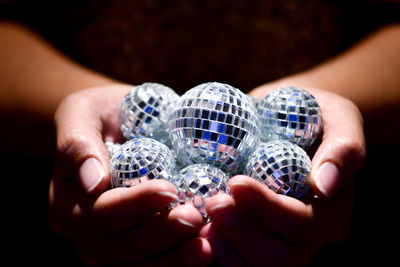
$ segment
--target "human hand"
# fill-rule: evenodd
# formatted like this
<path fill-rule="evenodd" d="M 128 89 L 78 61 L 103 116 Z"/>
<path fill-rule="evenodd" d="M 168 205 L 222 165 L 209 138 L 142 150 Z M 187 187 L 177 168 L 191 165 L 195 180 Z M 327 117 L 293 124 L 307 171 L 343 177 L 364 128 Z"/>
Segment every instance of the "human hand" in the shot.
<path fill-rule="evenodd" d="M 365 153 L 365 149 L 361 116 L 356 106 L 349 101 L 332 93 L 316 89 L 307 89 L 315 96 L 321 107 L 323 115 L 323 127 L 322 140 L 312 160 L 313 167 L 311 175 L 311 183 L 312 193 L 318 196 L 306 198 L 301 201 L 290 197 L 276 194 L 265 186 L 249 177 L 240 175 L 230 179 L 229 185 L 233 198 L 227 195 L 219 194 L 207 201 L 207 211 L 213 222 L 200 232 L 200 236 L 208 239 L 213 249 L 216 261 L 224 265 L 234 262 L 244 265 L 249 264 L 259 266 L 303 266 L 311 261 L 316 251 L 324 245 L 344 239 L 348 232 L 351 219 L 353 196 L 353 174 L 362 164 Z M 265 95 L 265 89 L 253 91 L 254 95 L 261 97 Z"/>
<path fill-rule="evenodd" d="M 125 85 L 114 85 L 106 87 L 91 88 L 70 95 L 62 101 L 55 115 L 57 130 L 57 157 L 49 192 L 49 223 L 59 233 L 72 240 L 77 247 L 82 261 L 91 265 L 113 265 L 136 264 L 177 266 L 186 264 L 205 265 L 211 260 L 211 250 L 206 240 L 199 238 L 191 238 L 203 225 L 201 216 L 196 209 L 188 205 L 179 206 L 169 211 L 161 211 L 176 198 L 176 190 L 172 184 L 161 180 L 154 180 L 128 188 L 119 188 L 108 190 L 109 184 L 109 161 L 104 141 L 122 141 L 119 131 L 118 109 L 123 97 L 132 87 Z"/>

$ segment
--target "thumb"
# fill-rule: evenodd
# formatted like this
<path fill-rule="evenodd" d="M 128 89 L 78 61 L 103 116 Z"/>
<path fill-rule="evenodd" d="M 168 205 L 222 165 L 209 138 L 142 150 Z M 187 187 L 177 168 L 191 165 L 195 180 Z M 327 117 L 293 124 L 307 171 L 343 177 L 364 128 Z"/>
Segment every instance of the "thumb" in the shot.
<path fill-rule="evenodd" d="M 325 198 L 330 197 L 339 189 L 342 184 L 346 182 L 345 178 L 350 177 L 360 168 L 365 157 L 365 147 L 362 123 L 362 118 L 357 108 L 350 101 L 340 100 L 336 106 L 330 105 L 326 105 L 321 107 L 324 113 L 323 124 L 323 135 L 322 142 L 317 151 L 312 161 L 313 168 L 311 175 L 311 185 L 316 193 L 320 196 Z"/>
<path fill-rule="evenodd" d="M 358 142 L 346 139 L 331 139 L 333 140 L 328 140 L 320 146 L 319 150 L 313 160 L 313 168 L 311 174 L 311 185 L 319 196 L 327 198 L 332 196 L 341 186 L 345 182 L 347 177 L 351 177 L 354 173 L 361 165 L 363 161 L 362 145 Z"/>
<path fill-rule="evenodd" d="M 100 142 L 95 142 L 98 141 L 91 138 L 92 142 L 84 141 L 90 139 L 89 135 L 82 135 L 80 139 L 85 139 L 78 142 L 76 142 L 74 146 L 76 150 L 81 154 L 75 158 L 80 160 L 76 165 L 77 169 L 76 174 L 77 172 L 78 181 L 85 192 L 89 194 L 96 194 L 104 191 L 108 188 L 109 184 L 108 156 L 104 150 L 104 144 L 100 138 Z"/>
<path fill-rule="evenodd" d="M 102 125 L 100 114 L 96 114 L 96 110 L 90 107 L 92 100 L 79 96 L 73 94 L 64 99 L 56 113 L 55 117 L 57 130 L 57 146 L 59 166 L 62 165 L 64 169 L 68 172 L 63 174 L 64 178 L 74 177 L 85 193 L 92 194 L 96 194 L 105 191 L 109 185 L 109 172 L 108 168 L 109 160 L 106 148 L 103 142 L 101 133 Z"/>

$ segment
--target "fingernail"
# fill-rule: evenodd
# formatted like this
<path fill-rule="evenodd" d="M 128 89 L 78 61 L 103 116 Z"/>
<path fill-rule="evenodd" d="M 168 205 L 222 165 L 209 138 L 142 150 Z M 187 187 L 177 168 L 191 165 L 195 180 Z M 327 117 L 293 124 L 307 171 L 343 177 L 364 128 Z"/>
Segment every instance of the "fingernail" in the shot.
<path fill-rule="evenodd" d="M 195 225 L 181 218 L 177 218 L 176 221 L 178 222 L 182 225 L 187 226 L 191 228 L 197 228 L 195 229 L 199 228 Z"/>
<path fill-rule="evenodd" d="M 317 171 L 316 175 L 315 176 L 315 183 L 318 188 L 322 194 L 326 197 L 329 197 L 333 195 L 339 186 L 340 180 L 340 173 L 336 165 L 330 162 L 324 162 Z"/>
<path fill-rule="evenodd" d="M 81 166 L 79 170 L 79 176 L 81 184 L 84 190 L 88 193 L 92 192 L 104 177 L 105 176 L 105 172 L 101 164 L 97 159 L 93 158 L 88 158 L 90 159 L 85 160 L 83 164 Z"/>
<path fill-rule="evenodd" d="M 177 194 L 170 192 L 167 191 L 163 192 L 157 192 L 158 196 L 159 195 L 165 196 L 171 198 L 171 201 L 177 199 Z"/>

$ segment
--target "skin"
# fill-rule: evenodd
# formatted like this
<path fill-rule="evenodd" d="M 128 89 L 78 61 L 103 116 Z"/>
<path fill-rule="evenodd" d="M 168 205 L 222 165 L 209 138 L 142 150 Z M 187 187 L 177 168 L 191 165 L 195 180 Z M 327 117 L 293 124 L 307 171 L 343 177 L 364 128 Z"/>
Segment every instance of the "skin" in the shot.
<path fill-rule="evenodd" d="M 265 84 L 253 90 L 250 94 L 262 97 L 270 90 L 279 86 L 294 85 L 310 91 L 321 105 L 323 114 L 323 134 L 321 142 L 312 159 L 313 167 L 311 178 L 312 191 L 315 196 L 301 201 L 274 193 L 264 186 L 245 176 L 235 176 L 228 182 L 233 196 L 218 195 L 208 200 L 207 209 L 213 223 L 203 225 L 200 214 L 191 206 L 180 206 L 167 212 L 159 212 L 174 199 L 176 192 L 172 185 L 164 181 L 153 181 L 130 188 L 108 190 L 108 160 L 103 140 L 121 140 L 117 124 L 118 103 L 131 87 L 92 71 L 70 60 L 26 28 L 9 22 L 1 22 L 0 27 L 0 57 L 2 61 L 0 75 L 0 108 L 11 116 L 34 116 L 35 120 L 51 121 L 54 115 L 57 135 L 57 158 L 49 192 L 49 223 L 56 231 L 69 238 L 75 243 L 84 262 L 91 265 L 116 265 L 149 264 L 185 265 L 190 258 L 182 255 L 197 257 L 191 264 L 206 265 L 212 261 L 223 264 L 261 265 L 282 266 L 304 265 L 311 260 L 316 250 L 327 244 L 341 240 L 346 236 L 351 218 L 353 174 L 361 165 L 365 156 L 365 147 L 362 116 L 364 116 L 367 136 L 371 142 L 396 140 L 399 131 L 395 131 L 400 99 L 400 57 L 398 51 L 400 44 L 400 25 L 392 25 L 381 29 L 342 54 L 309 70 Z M 81 170 L 89 158 L 99 162 L 96 182 L 89 181 L 91 174 Z M 330 172 L 323 168 L 325 162 L 331 165 Z M 375 122 L 385 126 L 384 130 L 380 127 L 372 127 Z M 45 133 L 50 128 L 36 129 Z M 389 112 L 394 116 L 379 116 Z"/>

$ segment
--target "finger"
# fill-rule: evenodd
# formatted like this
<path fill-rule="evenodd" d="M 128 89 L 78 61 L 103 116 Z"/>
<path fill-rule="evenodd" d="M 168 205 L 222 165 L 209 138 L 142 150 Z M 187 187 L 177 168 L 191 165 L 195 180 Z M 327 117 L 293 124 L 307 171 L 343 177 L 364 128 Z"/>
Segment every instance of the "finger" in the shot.
<path fill-rule="evenodd" d="M 203 220 L 200 214 L 193 206 L 187 205 L 182 205 L 171 210 L 160 214 L 155 218 L 140 225 L 140 226 L 121 234 L 118 242 L 125 255 L 131 260 L 137 260 L 153 254 L 157 252 L 163 251 L 171 247 L 181 241 L 193 235 L 200 229 L 203 224 Z"/>
<path fill-rule="evenodd" d="M 231 178 L 229 182 L 229 187 L 235 201 L 236 205 L 264 227 L 288 241 L 296 243 L 304 243 L 325 244 L 338 241 L 344 238 L 348 232 L 352 207 L 352 188 L 351 183 L 344 187 L 340 194 L 336 195 L 335 199 L 306 199 L 302 201 L 283 195 L 276 194 L 266 186 L 251 178 L 243 175 L 239 175 Z"/>
<path fill-rule="evenodd" d="M 115 124 L 118 120 L 118 111 L 113 115 L 103 107 L 107 106 L 108 109 L 115 111 L 122 99 L 122 92 L 126 92 L 127 88 L 123 86 L 118 86 L 119 90 L 115 90 L 114 94 L 111 94 L 112 89 L 118 89 L 112 87 L 98 91 L 96 95 L 93 90 L 88 90 L 70 95 L 62 101 L 56 113 L 55 117 L 57 132 L 57 147 L 59 159 L 66 167 L 74 166 L 70 171 L 70 176 L 79 178 L 79 182 L 84 192 L 91 194 L 96 194 L 105 191 L 109 184 L 108 166 L 109 158 L 103 140 L 103 134 L 108 135 L 112 132 L 114 135 L 118 128 Z"/>
<path fill-rule="evenodd" d="M 212 248 L 212 252 L 214 257 L 214 262 L 221 266 L 249 266 L 249 263 L 244 260 L 230 243 L 219 234 L 214 224 L 210 223 L 203 227 L 198 236 L 207 239 L 209 243 Z"/>
<path fill-rule="evenodd" d="M 172 248 L 178 246 L 180 242 L 189 238 L 195 234 L 202 226 L 202 218 L 198 211 L 193 207 L 188 205 L 183 205 L 171 210 L 163 212 L 152 218 L 132 228 L 107 238 L 94 239 L 90 239 L 90 247 L 86 244 L 80 248 L 82 255 L 84 255 L 85 261 L 112 264 L 133 262 L 168 251 Z"/>
<path fill-rule="evenodd" d="M 216 263 L 222 266 L 249 266 L 250 264 L 243 259 L 239 254 L 218 232 L 213 222 L 204 227 L 200 232 L 199 236 L 207 239 L 211 245 L 213 250 L 214 260 Z M 298 243 L 289 243 L 288 249 L 287 265 L 284 266 L 307 266 L 312 260 L 319 246 L 315 243 L 306 244 Z M 264 214 L 264 212 L 258 209 L 258 214 Z M 272 218 L 276 215 L 275 214 L 271 214 L 267 217 Z M 263 256 L 267 257 L 267 251 L 265 251 Z M 286 263 L 282 259 L 282 264 Z M 285 218 L 285 220 L 290 220 L 289 218 Z M 299 229 L 297 230 L 301 231 L 304 229 Z"/>
<path fill-rule="evenodd" d="M 153 180 L 128 188 L 118 188 L 107 191 L 97 196 L 90 196 L 78 191 L 74 190 L 74 185 L 71 181 L 61 182 L 52 181 L 49 195 L 50 209 L 49 219 L 53 227 L 64 234 L 71 237 L 88 236 L 106 236 L 118 232 L 134 225 L 153 215 L 164 208 L 177 197 L 175 187 L 169 182 L 162 180 Z"/>
<path fill-rule="evenodd" d="M 282 195 L 277 194 L 264 185 L 260 183 L 252 178 L 243 175 L 239 175 L 231 178 L 229 182 L 229 187 L 237 205 L 251 215 L 265 227 L 270 230 L 284 237 L 289 240 L 299 240 L 303 239 L 303 233 L 307 232 L 306 230 L 313 221 L 313 213 L 312 206 L 304 203 L 296 199 Z"/>
<path fill-rule="evenodd" d="M 323 133 L 322 142 L 313 158 L 312 162 L 313 166 L 311 176 L 311 185 L 315 192 L 321 197 L 329 197 L 333 195 L 344 181 L 344 177 L 350 176 L 362 165 L 365 155 L 365 146 L 361 115 L 356 106 L 350 101 L 339 96 L 324 91 L 322 97 L 319 93 L 315 93 L 323 114 Z M 330 101 L 335 98 L 336 105 L 330 105 Z"/>
<path fill-rule="evenodd" d="M 172 266 L 208 266 L 212 261 L 213 257 L 212 250 L 211 246 L 207 240 L 202 238 L 195 238 L 189 240 L 183 244 L 178 254 L 179 255 L 177 260 L 178 264 Z M 157 264 L 153 266 L 161 266 Z"/>
<path fill-rule="evenodd" d="M 220 234 L 250 263 L 257 266 L 263 266 L 268 263 L 269 266 L 284 266 L 288 256 L 289 248 L 284 242 L 269 232 L 265 231 L 259 224 L 245 213 L 240 211 L 236 206 L 232 198 L 224 194 L 217 194 L 217 195 L 209 199 L 206 204 L 208 214 Z"/>

